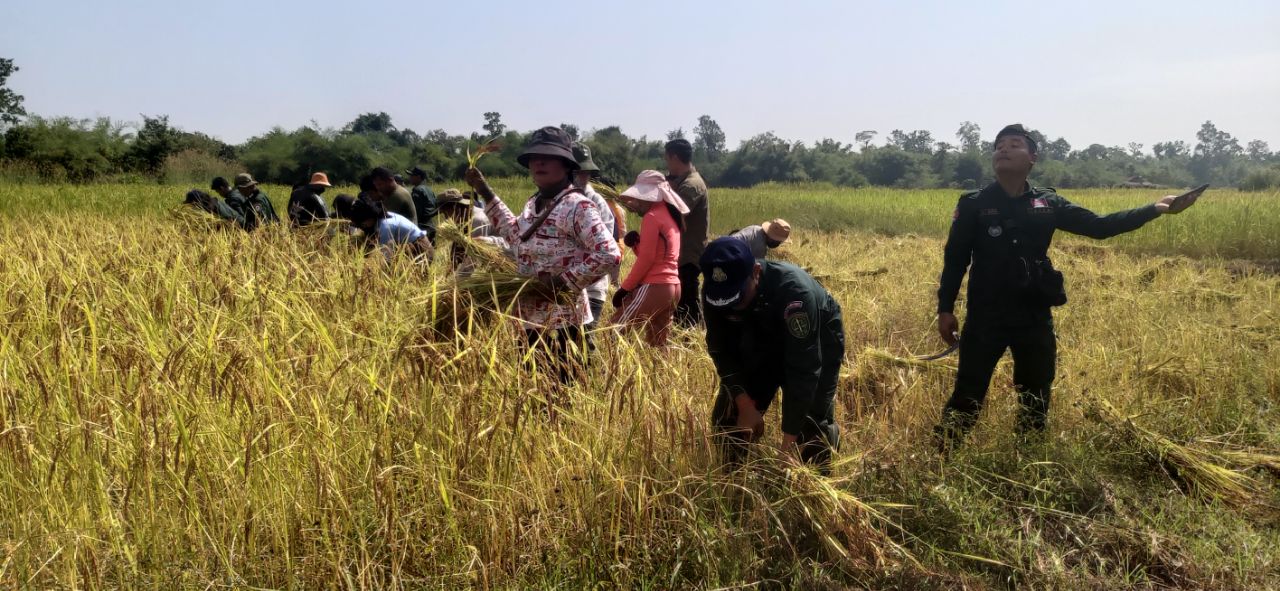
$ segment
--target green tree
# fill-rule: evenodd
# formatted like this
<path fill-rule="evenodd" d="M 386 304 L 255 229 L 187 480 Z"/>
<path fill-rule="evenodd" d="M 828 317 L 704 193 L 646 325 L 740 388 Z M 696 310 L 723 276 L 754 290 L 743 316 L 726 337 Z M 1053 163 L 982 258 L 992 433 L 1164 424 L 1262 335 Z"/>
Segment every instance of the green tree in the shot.
<path fill-rule="evenodd" d="M 344 133 L 356 134 L 375 133 L 388 133 L 395 130 L 391 116 L 383 111 L 378 113 L 365 113 L 358 116 L 344 127 Z"/>
<path fill-rule="evenodd" d="M 143 124 L 125 152 L 125 161 L 128 169 L 151 174 L 159 173 L 167 157 L 177 152 L 182 148 L 182 133 L 170 126 L 168 116 L 150 117 L 143 115 Z"/>
<path fill-rule="evenodd" d="M 0 123 L 12 125 L 18 123 L 21 117 L 27 115 L 22 103 L 25 97 L 17 94 L 7 86 L 8 78 L 20 69 L 14 65 L 12 58 L 0 58 Z"/>
<path fill-rule="evenodd" d="M 964 121 L 960 126 L 955 135 L 960 144 L 960 149 L 966 152 L 981 150 L 981 129 L 977 124 L 970 121 Z"/>
<path fill-rule="evenodd" d="M 901 130 L 895 129 L 890 134 L 888 141 L 889 145 L 902 149 L 903 151 L 921 154 L 931 154 L 934 141 L 931 133 L 926 130 L 917 130 L 907 133 Z"/>
<path fill-rule="evenodd" d="M 499 112 L 487 112 L 483 114 L 486 123 L 481 127 L 486 133 L 488 137 L 496 137 L 504 134 L 507 127 L 501 120 L 501 116 Z"/>
<path fill-rule="evenodd" d="M 855 133 L 855 141 L 861 144 L 861 150 L 867 150 L 874 139 L 878 132 L 874 130 L 863 130 Z"/>
<path fill-rule="evenodd" d="M 694 129 L 694 140 L 695 158 L 700 161 L 704 161 L 713 163 L 721 160 L 725 155 L 727 151 L 725 134 L 717 122 L 708 115 L 703 115 L 698 118 L 698 123 Z"/>

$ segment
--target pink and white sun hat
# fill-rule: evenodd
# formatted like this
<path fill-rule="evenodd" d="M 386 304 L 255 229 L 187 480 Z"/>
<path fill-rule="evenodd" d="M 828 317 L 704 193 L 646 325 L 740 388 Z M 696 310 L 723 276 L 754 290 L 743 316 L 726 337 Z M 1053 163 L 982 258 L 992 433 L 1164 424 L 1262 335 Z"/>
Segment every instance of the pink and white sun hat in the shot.
<path fill-rule="evenodd" d="M 641 201 L 657 203 L 664 202 L 673 206 L 683 215 L 688 213 L 689 209 L 680 196 L 673 190 L 663 174 L 654 170 L 645 170 L 638 175 L 634 185 L 622 192 L 621 196 L 634 198 Z"/>

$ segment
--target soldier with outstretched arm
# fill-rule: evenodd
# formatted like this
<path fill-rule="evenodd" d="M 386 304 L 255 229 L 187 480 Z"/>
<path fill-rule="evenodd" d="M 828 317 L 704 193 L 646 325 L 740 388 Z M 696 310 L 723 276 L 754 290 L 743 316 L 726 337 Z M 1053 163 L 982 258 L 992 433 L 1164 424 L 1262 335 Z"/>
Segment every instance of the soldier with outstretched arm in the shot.
<path fill-rule="evenodd" d="M 1020 434 L 1038 434 L 1045 429 L 1056 362 L 1056 341 L 1051 308 L 1067 302 L 1062 277 L 1053 267 L 1047 252 L 1056 229 L 1101 240 L 1137 229 L 1165 213 L 1179 213 L 1194 203 L 1199 193 L 1178 197 L 1170 195 L 1143 207 L 1100 216 L 1061 197 L 1051 188 L 1032 187 L 1026 181 L 1037 159 L 1037 144 L 1021 125 L 1006 126 L 996 137 L 992 159 L 997 181 L 959 198 L 944 253 L 944 264 L 938 291 L 938 330 L 944 342 L 960 345 L 959 364 L 954 390 L 944 409 L 935 435 L 944 454 L 972 428 L 981 409 L 995 366 L 1008 348 L 1014 359 L 1014 380 L 1021 405 L 1017 425 Z M 965 270 L 969 271 L 966 323 L 962 331 L 953 310 Z"/>

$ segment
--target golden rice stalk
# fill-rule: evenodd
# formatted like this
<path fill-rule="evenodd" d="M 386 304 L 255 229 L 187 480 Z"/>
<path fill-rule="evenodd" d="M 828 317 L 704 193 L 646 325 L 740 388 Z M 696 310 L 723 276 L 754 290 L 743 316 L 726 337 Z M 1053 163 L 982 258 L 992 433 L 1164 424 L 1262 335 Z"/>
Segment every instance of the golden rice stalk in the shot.
<path fill-rule="evenodd" d="M 501 272 L 514 274 L 516 270 L 516 263 L 495 246 L 474 240 L 468 233 L 454 223 L 444 223 L 438 227 L 436 236 L 438 240 L 446 241 L 462 246 L 466 256 L 483 268 Z"/>
<path fill-rule="evenodd" d="M 1244 450 L 1221 450 L 1214 453 L 1229 464 L 1243 470 L 1262 468 L 1280 479 L 1280 455 Z"/>
<path fill-rule="evenodd" d="M 471 310 L 504 312 L 510 310 L 520 298 L 556 299 L 560 304 L 571 304 L 577 296 L 577 292 L 569 291 L 552 292 L 543 284 L 535 279 L 511 272 L 495 271 L 485 271 L 458 278 L 429 295 L 424 303 L 429 307 L 434 299 L 436 309 L 434 324 L 436 331 L 447 335 L 461 320 L 469 317 Z"/>
<path fill-rule="evenodd" d="M 466 149 L 466 156 L 470 168 L 476 168 L 479 161 L 485 154 L 501 151 L 501 144 L 495 143 L 496 137 L 485 142 L 477 148 L 476 152 L 472 152 L 469 143 Z"/>
<path fill-rule="evenodd" d="M 609 201 L 617 201 L 620 196 L 620 192 L 613 188 L 603 183 L 596 183 L 594 182 L 589 185 L 597 191 L 602 197 Z"/>
<path fill-rule="evenodd" d="M 892 565 L 907 564 L 919 568 L 920 564 L 908 549 L 892 539 L 885 529 L 902 531 L 899 526 L 875 507 L 861 500 L 840 486 L 847 483 L 848 478 L 834 478 L 822 476 L 811 468 L 795 465 L 784 470 L 786 489 L 792 494 L 775 502 L 773 508 L 776 513 L 801 522 L 810 530 L 825 550 L 846 572 L 853 573 L 883 570 Z"/>
<path fill-rule="evenodd" d="M 1219 464 L 1221 459 L 1213 453 L 1179 444 L 1155 432 L 1136 424 L 1130 416 L 1123 415 L 1110 403 L 1098 396 L 1092 394 L 1085 403 L 1086 414 L 1135 443 L 1138 449 L 1161 464 L 1165 471 L 1191 495 L 1239 506 L 1249 504 L 1258 494 L 1259 486 L 1256 481 L 1244 473 L 1227 468 Z"/>
<path fill-rule="evenodd" d="M 170 210 L 170 216 L 191 229 L 214 230 L 234 227 L 234 223 L 190 204 L 182 204 Z"/>

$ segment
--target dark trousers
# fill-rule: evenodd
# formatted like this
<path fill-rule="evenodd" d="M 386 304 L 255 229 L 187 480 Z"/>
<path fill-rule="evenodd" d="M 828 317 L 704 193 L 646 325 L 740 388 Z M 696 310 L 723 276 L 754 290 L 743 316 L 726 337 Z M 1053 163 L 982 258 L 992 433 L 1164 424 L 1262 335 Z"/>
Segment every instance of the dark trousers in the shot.
<path fill-rule="evenodd" d="M 605 301 L 602 299 L 597 299 L 589 297 L 588 300 L 590 309 L 593 319 L 590 323 L 585 324 L 584 327 L 587 330 L 593 330 L 596 326 L 600 324 Z"/>
<path fill-rule="evenodd" d="M 700 268 L 694 264 L 684 264 L 677 269 L 681 285 L 681 296 L 675 311 L 675 320 L 678 325 L 688 327 L 696 326 L 701 324 L 701 312 L 700 303 L 701 293 L 699 289 Z"/>
<path fill-rule="evenodd" d="M 592 346 L 588 336 L 578 325 L 565 328 L 541 331 L 537 330 L 525 330 L 524 351 L 532 351 L 531 360 L 532 369 L 556 376 L 559 384 L 564 385 L 570 384 L 587 365 Z"/>
<path fill-rule="evenodd" d="M 1019 433 L 1039 432 L 1045 429 L 1050 402 L 1050 393 L 1056 367 L 1056 338 L 1051 321 L 1038 322 L 1032 325 L 1012 327 L 979 321 L 967 323 L 962 332 L 959 353 L 959 364 L 954 391 L 943 410 L 942 422 L 937 431 L 945 448 L 959 441 L 975 424 L 984 402 L 995 367 L 1007 348 L 1011 350 L 1014 363 L 1014 381 L 1020 404 L 1017 425 Z"/>
<path fill-rule="evenodd" d="M 797 440 L 802 460 L 825 469 L 830 463 L 832 452 L 839 449 L 840 431 L 834 417 L 835 400 L 845 348 L 841 314 L 838 310 L 824 327 L 821 355 L 823 362 L 819 380 Z M 737 428 L 738 410 L 735 398 L 740 392 L 730 390 L 722 380 L 712 412 L 712 420 L 716 443 L 721 448 L 727 464 L 738 465 L 745 457 L 748 443 L 753 443 L 751 435 Z M 746 382 L 748 395 L 762 414 L 767 411 L 778 391 L 785 382 L 785 370 L 780 358 L 770 367 L 756 367 Z"/>

